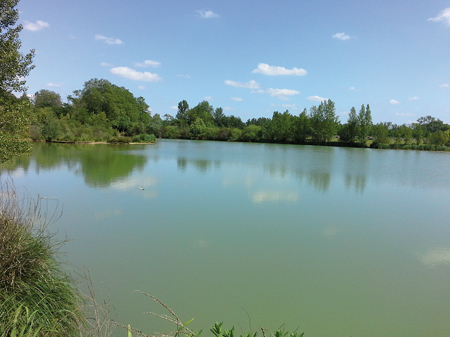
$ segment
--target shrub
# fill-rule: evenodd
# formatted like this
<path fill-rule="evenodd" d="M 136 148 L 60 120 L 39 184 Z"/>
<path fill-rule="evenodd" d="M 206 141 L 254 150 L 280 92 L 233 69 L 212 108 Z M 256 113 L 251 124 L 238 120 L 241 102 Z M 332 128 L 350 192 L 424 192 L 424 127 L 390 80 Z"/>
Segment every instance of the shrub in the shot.
<path fill-rule="evenodd" d="M 107 141 L 108 143 L 117 144 L 128 144 L 133 141 L 132 140 L 130 137 L 113 137 Z"/>
<path fill-rule="evenodd" d="M 10 336 L 15 331 L 24 331 L 41 336 L 57 335 L 76 336 L 80 326 L 84 320 L 80 309 L 80 296 L 77 290 L 73 286 L 71 278 L 64 270 L 61 262 L 56 258 L 57 250 L 62 243 L 54 240 L 52 235 L 47 232 L 47 225 L 58 218 L 54 216 L 47 221 L 40 216 L 40 201 L 20 201 L 11 183 L 3 183 L 0 192 L 0 336 Z"/>

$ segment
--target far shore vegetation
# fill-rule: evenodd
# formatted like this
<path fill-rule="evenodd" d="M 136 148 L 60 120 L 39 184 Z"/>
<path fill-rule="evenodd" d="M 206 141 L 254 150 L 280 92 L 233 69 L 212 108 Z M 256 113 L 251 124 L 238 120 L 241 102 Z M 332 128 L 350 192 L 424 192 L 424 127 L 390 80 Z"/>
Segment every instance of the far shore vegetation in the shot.
<path fill-rule="evenodd" d="M 69 142 L 148 143 L 155 142 L 157 138 L 228 141 L 359 147 L 368 147 L 382 149 L 399 149 L 445 151 L 450 150 L 450 126 L 439 119 L 429 116 L 419 118 L 416 123 L 399 125 L 388 122 L 373 123 L 370 105 L 361 105 L 358 109 L 351 107 L 347 121 L 341 122 L 336 114 L 335 103 L 331 100 L 327 100 L 302 111 L 299 115 L 292 114 L 287 110 L 283 112 L 274 111 L 271 119 L 264 117 L 249 119 L 244 123 L 239 116 L 225 115 L 221 107 L 215 108 L 207 101 L 203 101 L 191 108 L 186 100 L 180 101 L 175 116 L 167 114 L 161 116 L 157 113 L 152 116 L 149 106 L 142 97 L 135 97 L 126 89 L 115 85 L 104 79 L 91 79 L 84 84 L 84 88 L 76 91 L 67 97 L 67 102 L 63 103 L 60 95 L 53 91 L 43 89 L 30 96 L 24 95 L 16 99 L 29 106 L 33 122 L 29 126 L 28 131 L 21 136 L 37 141 Z"/>

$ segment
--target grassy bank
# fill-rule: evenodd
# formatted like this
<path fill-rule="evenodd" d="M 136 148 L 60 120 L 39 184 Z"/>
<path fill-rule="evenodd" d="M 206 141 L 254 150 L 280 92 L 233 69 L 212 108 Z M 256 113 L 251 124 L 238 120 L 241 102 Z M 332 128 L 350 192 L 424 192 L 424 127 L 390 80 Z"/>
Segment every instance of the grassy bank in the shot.
<path fill-rule="evenodd" d="M 18 336 L 79 336 L 79 329 L 84 323 L 84 316 L 81 310 L 81 296 L 73 284 L 63 264 L 58 258 L 57 251 L 61 243 L 54 240 L 53 236 L 48 231 L 48 225 L 59 217 L 57 213 L 44 216 L 41 212 L 40 200 L 36 201 L 26 198 L 20 198 L 10 182 L 4 182 L 1 187 L 0 200 L 0 337 L 17 335 Z"/>

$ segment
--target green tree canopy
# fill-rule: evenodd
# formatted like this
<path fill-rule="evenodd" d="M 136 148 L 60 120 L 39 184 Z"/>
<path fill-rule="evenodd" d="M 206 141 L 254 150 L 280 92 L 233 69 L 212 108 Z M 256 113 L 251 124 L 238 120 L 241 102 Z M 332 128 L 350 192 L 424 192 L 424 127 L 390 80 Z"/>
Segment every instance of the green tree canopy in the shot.
<path fill-rule="evenodd" d="M 34 49 L 25 55 L 19 52 L 21 46 L 21 42 L 19 38 L 19 33 L 22 29 L 22 25 L 16 25 L 19 12 L 15 7 L 19 0 L 2 0 L 0 3 L 0 162 L 4 162 L 10 159 L 14 156 L 24 154 L 30 152 L 30 146 L 27 140 L 20 139 L 20 135 L 31 122 L 30 112 L 31 106 L 29 100 L 25 98 L 17 99 L 12 92 L 25 92 L 26 90 L 24 79 L 34 67 L 32 64 L 32 59 L 34 55 Z"/>
<path fill-rule="evenodd" d="M 42 108 L 50 107 L 54 110 L 61 107 L 62 103 L 60 94 L 56 93 L 56 92 L 44 89 L 41 90 L 35 93 L 34 98 L 34 105 L 35 109 Z"/>
<path fill-rule="evenodd" d="M 129 91 L 123 87 L 119 87 L 104 79 L 92 79 L 84 83 L 84 89 L 74 91 L 74 95 L 68 97 L 75 111 L 74 114 L 76 115 L 80 113 L 87 118 L 83 118 L 85 122 L 90 123 L 88 116 L 97 115 L 103 112 L 111 125 L 120 131 L 126 131 L 132 127 L 136 123 L 142 123 L 147 126 L 150 122 L 149 108 L 143 97 L 136 97 Z"/>

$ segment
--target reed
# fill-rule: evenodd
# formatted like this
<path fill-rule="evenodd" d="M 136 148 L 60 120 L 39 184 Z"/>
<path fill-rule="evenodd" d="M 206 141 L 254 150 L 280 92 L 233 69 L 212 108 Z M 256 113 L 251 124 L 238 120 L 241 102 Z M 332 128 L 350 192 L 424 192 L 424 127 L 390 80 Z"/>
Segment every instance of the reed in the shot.
<path fill-rule="evenodd" d="M 58 249 L 64 242 L 55 240 L 54 235 L 48 231 L 48 227 L 61 216 L 57 211 L 49 213 L 42 211 L 41 199 L 34 200 L 26 197 L 20 198 L 17 193 L 11 181 L 1 183 L 0 192 L 0 337 L 21 334 L 35 336 L 74 336 L 79 335 L 79 328 L 85 322 L 81 309 L 81 298 L 62 262 L 58 257 Z"/>

